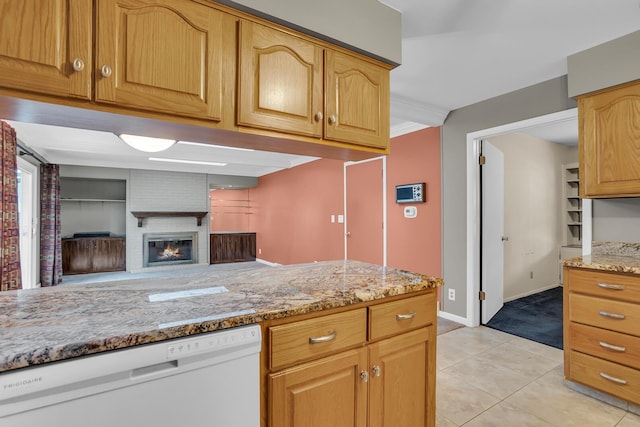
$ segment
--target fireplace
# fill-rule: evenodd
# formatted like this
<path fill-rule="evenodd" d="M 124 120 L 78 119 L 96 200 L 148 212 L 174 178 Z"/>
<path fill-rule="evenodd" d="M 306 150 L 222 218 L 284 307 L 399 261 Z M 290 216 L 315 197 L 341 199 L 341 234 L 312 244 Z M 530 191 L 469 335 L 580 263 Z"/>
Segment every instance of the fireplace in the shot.
<path fill-rule="evenodd" d="M 152 234 L 143 234 L 143 246 L 144 251 L 143 258 L 143 267 L 149 267 L 197 263 L 197 233 L 192 233 Z"/>

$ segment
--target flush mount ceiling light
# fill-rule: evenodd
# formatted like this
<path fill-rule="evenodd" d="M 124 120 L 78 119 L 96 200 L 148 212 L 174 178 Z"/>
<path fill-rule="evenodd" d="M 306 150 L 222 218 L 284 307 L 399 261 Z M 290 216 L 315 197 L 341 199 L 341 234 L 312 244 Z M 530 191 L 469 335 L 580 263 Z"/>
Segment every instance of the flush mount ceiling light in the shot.
<path fill-rule="evenodd" d="M 252 149 L 251 149 L 235 147 L 210 144 L 197 142 L 185 141 L 179 140 L 181 141 L 178 141 L 179 144 L 192 145 L 202 146 L 214 148 L 218 148 L 225 149 L 241 151 L 256 151 Z"/>
<path fill-rule="evenodd" d="M 195 164 L 199 165 L 220 166 L 226 166 L 228 163 L 213 162 L 203 161 L 187 160 L 179 159 L 165 158 L 149 157 L 148 160 L 153 161 L 170 162 L 174 163 Z"/>
<path fill-rule="evenodd" d="M 128 145 L 137 150 L 147 152 L 157 152 L 165 150 L 172 146 L 177 142 L 174 140 L 141 136 L 125 134 L 119 134 L 119 138 L 123 140 Z"/>

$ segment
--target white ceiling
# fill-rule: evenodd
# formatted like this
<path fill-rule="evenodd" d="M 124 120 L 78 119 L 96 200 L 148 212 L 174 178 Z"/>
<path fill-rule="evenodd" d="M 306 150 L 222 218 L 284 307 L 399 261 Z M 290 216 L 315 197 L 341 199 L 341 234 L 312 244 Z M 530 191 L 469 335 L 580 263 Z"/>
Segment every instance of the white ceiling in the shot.
<path fill-rule="evenodd" d="M 448 113 L 452 110 L 563 75 L 567 73 L 566 57 L 573 54 L 640 29 L 640 0 L 383 0 L 386 4 L 402 12 L 402 64 L 391 72 L 392 137 L 427 126 L 441 125 Z M 111 167 L 172 170 L 229 175 L 259 176 L 310 161 L 315 158 L 265 152 L 245 152 L 211 148 L 177 145 L 153 156 L 229 163 L 224 167 L 149 162 L 150 155 L 130 148 L 111 133 L 69 129 L 12 122 L 21 141 L 52 163 Z M 565 122 L 560 129 L 556 126 L 526 131 L 539 138 L 564 143 L 577 141 L 577 122 Z"/>

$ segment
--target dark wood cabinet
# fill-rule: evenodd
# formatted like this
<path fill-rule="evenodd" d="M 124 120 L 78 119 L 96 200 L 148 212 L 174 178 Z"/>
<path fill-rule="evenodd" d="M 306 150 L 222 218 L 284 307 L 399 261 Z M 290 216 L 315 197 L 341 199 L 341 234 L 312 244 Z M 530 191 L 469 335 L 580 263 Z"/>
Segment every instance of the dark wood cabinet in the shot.
<path fill-rule="evenodd" d="M 62 252 L 63 274 L 67 275 L 116 271 L 124 271 L 126 268 L 126 253 L 125 238 L 121 237 L 93 237 L 89 238 L 74 238 L 62 240 Z"/>
<path fill-rule="evenodd" d="M 210 264 L 236 262 L 255 261 L 256 257 L 256 233 L 242 232 L 237 233 L 216 233 L 210 234 Z"/>

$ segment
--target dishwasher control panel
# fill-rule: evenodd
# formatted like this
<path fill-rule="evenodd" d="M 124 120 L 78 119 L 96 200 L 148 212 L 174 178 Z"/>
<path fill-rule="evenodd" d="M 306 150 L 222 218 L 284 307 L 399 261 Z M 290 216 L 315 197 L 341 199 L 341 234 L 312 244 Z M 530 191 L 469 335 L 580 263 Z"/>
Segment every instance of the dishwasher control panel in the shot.
<path fill-rule="evenodd" d="M 193 355 L 223 350 L 226 348 L 234 348 L 240 346 L 253 344 L 261 342 L 261 335 L 259 326 L 251 326 L 249 327 L 240 327 L 224 330 L 217 331 L 191 338 L 182 338 L 166 345 L 166 356 L 168 360 L 186 357 Z"/>

